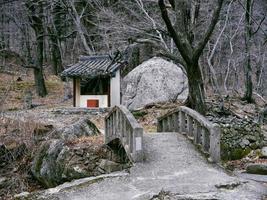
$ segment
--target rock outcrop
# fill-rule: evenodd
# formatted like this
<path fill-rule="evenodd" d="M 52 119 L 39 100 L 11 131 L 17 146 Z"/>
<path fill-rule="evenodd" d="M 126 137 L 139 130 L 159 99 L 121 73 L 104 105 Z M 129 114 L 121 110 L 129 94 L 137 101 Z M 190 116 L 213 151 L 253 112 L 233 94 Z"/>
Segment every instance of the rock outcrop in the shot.
<path fill-rule="evenodd" d="M 246 168 L 246 172 L 252 174 L 267 175 L 267 165 L 265 164 L 249 164 Z"/>
<path fill-rule="evenodd" d="M 123 165 L 109 156 L 113 153 L 103 143 L 103 136 L 100 135 L 100 132 L 93 122 L 92 123 L 88 117 L 81 117 L 81 118 L 70 120 L 70 123 L 63 126 L 54 127 L 53 125 L 42 126 L 38 127 L 34 130 L 34 135 L 35 143 L 39 144 L 38 151 L 34 154 L 34 158 L 32 164 L 31 171 L 33 175 L 43 186 L 48 188 L 56 186 L 67 181 L 92 176 L 96 176 L 105 173 L 109 173 L 113 170 L 123 169 Z M 103 170 L 103 159 L 110 160 L 108 164 L 112 163 L 111 167 L 106 164 Z"/>
<path fill-rule="evenodd" d="M 120 162 L 119 158 L 113 156 L 111 159 L 110 155 L 112 154 L 111 150 L 104 145 L 98 144 L 94 144 L 86 142 L 81 142 L 76 144 L 72 144 L 71 141 L 55 140 L 49 140 L 51 141 L 44 142 L 36 154 L 33 162 L 31 171 L 36 179 L 44 186 L 48 188 L 56 186 L 67 181 L 71 181 L 71 180 L 103 174 L 121 170 L 125 168 L 130 167 L 126 164 Z"/>
<path fill-rule="evenodd" d="M 44 142 L 36 154 L 33 163 L 32 168 L 32 172 L 35 178 L 45 186 L 48 187 L 53 187 L 64 182 L 79 178 L 95 175 L 94 171 L 95 165 L 95 159 L 100 159 L 95 156 L 89 154 L 98 152 L 96 151 L 101 151 L 100 149 L 92 151 L 93 148 L 88 147 L 86 148 L 76 147 L 72 147 L 62 140 L 51 140 L 47 142 Z M 84 154 L 88 153 L 88 155 Z"/>
<path fill-rule="evenodd" d="M 240 119 L 234 116 L 230 116 L 224 117 L 207 117 L 213 122 L 219 124 L 222 132 L 221 139 L 221 156 L 223 160 L 233 160 L 240 159 L 249 154 L 251 150 L 259 149 L 264 145 L 263 139 L 263 135 L 261 131 L 261 128 L 259 124 L 249 119 Z"/>
<path fill-rule="evenodd" d="M 50 139 L 58 139 L 69 140 L 78 138 L 84 136 L 91 136 L 98 135 L 101 133 L 100 132 L 93 122 L 92 123 L 88 117 L 82 117 L 79 119 L 77 119 L 70 124 L 63 126 L 59 127 L 55 127 L 52 125 L 48 125 L 37 127 L 34 131 L 34 140 L 37 142 L 44 141 Z"/>
<path fill-rule="evenodd" d="M 93 123 L 87 118 L 81 118 L 81 119 L 77 121 L 72 124 L 61 128 L 55 131 L 54 134 L 51 134 L 55 137 L 58 137 L 64 139 L 71 139 L 78 138 L 82 136 L 92 136 L 100 134 L 100 132 L 97 128 L 94 123 Z"/>
<path fill-rule="evenodd" d="M 155 57 L 138 66 L 133 70 L 123 79 L 122 88 L 122 104 L 126 106 L 128 109 L 133 110 L 140 108 L 148 104 L 155 103 L 173 101 L 180 100 L 184 100 L 187 98 L 188 92 L 187 78 L 181 69 L 176 65 L 161 58 Z"/>

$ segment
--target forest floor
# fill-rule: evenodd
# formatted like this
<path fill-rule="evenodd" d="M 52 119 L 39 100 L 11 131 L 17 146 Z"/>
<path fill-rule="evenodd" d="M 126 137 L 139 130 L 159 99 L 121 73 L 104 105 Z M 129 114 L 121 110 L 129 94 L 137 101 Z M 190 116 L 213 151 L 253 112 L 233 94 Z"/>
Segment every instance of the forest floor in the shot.
<path fill-rule="evenodd" d="M 23 109 L 24 103 L 25 94 L 27 91 L 31 91 L 33 96 L 32 101 L 34 106 L 43 106 L 47 108 L 51 107 L 60 106 L 72 106 L 72 101 L 70 98 L 68 101 L 64 99 L 64 84 L 59 77 L 51 75 L 45 78 L 47 90 L 48 90 L 48 95 L 43 98 L 38 97 L 36 93 L 33 78 L 31 75 L 17 75 L 0 73 L 0 110 L 10 111 L 19 110 Z"/>
<path fill-rule="evenodd" d="M 0 136 L 1 140 L 0 144 L 4 143 L 10 146 L 21 147 L 22 141 L 26 143 L 30 139 L 35 128 L 44 124 L 48 124 L 52 121 L 59 122 L 63 120 L 67 122 L 72 120 L 73 116 L 64 115 L 56 114 L 60 111 L 68 110 L 72 105 L 72 99 L 64 100 L 65 94 L 64 84 L 57 76 L 46 76 L 46 82 L 49 95 L 42 99 L 36 95 L 32 76 L 22 76 L 3 74 L 0 73 L 0 109 L 2 116 L 6 115 L 11 116 L 17 116 L 17 120 L 12 123 L 10 121 L 0 122 Z M 0 199 L 10 199 L 15 193 L 19 193 L 23 191 L 33 191 L 43 189 L 31 176 L 29 172 L 31 161 L 31 156 L 27 153 L 26 156 L 20 158 L 6 168 L 1 168 L 0 173 Z M 158 117 L 177 107 L 181 103 L 165 103 L 161 104 L 154 104 L 148 105 L 144 108 L 133 112 L 133 114 L 141 125 L 143 126 L 146 132 L 156 132 L 157 118 Z M 256 98 L 256 104 L 247 104 L 238 98 L 232 98 L 225 101 L 225 107 L 230 110 L 238 116 L 242 118 L 256 118 L 264 103 L 260 98 Z M 260 159 L 254 151 L 243 160 L 230 161 L 224 164 L 225 167 L 232 170 L 243 170 L 247 163 L 267 162 L 267 159 Z M 106 113 L 94 113 L 89 114 L 92 121 L 100 130 L 104 130 L 104 117 Z M 23 110 L 24 100 L 24 95 L 27 90 L 33 91 L 33 103 L 36 107 L 29 110 Z M 208 105 L 214 105 L 218 107 L 218 101 L 213 97 L 208 97 Z M 6 188 L 4 184 L 7 178 L 13 182 Z M 28 123 L 21 123 L 21 116 L 27 119 Z M 30 152 L 34 152 L 35 146 L 28 145 L 31 146 Z M 11 128 L 7 131 L 7 122 Z M 3 133 L 9 136 L 4 138 Z M 267 133 L 267 127 L 263 127 Z M 23 130 L 19 134 L 18 130 Z M 1 196 L 5 193 L 5 197 Z"/>

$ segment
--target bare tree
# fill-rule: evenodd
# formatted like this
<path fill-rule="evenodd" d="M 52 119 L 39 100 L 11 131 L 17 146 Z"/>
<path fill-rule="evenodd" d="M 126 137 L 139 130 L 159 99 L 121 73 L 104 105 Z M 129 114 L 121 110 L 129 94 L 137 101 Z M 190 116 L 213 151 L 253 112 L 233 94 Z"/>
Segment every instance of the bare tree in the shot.
<path fill-rule="evenodd" d="M 53 70 L 55 75 L 59 75 L 63 70 L 62 57 L 61 46 L 62 28 L 62 24 L 64 24 L 64 22 L 62 19 L 62 13 L 63 8 L 61 7 L 60 3 L 56 1 L 52 1 L 51 3 L 50 1 L 50 10 L 51 14 L 48 20 L 50 22 L 47 26 L 47 30 L 49 34 L 50 43 L 51 49 L 51 55 Z"/>
<path fill-rule="evenodd" d="M 27 62 L 33 62 L 33 65 L 30 66 L 34 69 L 34 76 L 37 94 L 42 97 L 46 96 L 47 94 L 47 90 L 45 84 L 43 73 L 43 64 L 44 44 L 44 28 L 43 21 L 44 15 L 43 17 L 44 12 L 43 10 L 44 2 L 40 0 L 41 1 L 37 1 L 27 0 L 26 4 L 25 4 L 28 10 L 29 14 L 28 16 L 31 23 L 31 27 L 32 27 L 35 33 L 36 39 L 36 58 L 34 61 L 32 58 L 28 58 L 31 59 Z"/>
<path fill-rule="evenodd" d="M 191 7 L 191 3 L 183 0 L 175 1 L 170 1 L 171 7 L 175 12 L 178 19 L 183 22 L 183 28 L 175 29 L 172 23 L 168 13 L 168 9 L 165 4 L 164 0 L 159 0 L 158 2 L 162 15 L 162 17 L 167 27 L 169 33 L 173 39 L 175 44 L 179 51 L 184 61 L 185 67 L 187 74 L 189 82 L 189 95 L 188 102 L 189 106 L 195 109 L 201 113 L 205 114 L 206 110 L 205 101 L 205 94 L 201 69 L 199 63 L 199 59 L 204 49 L 212 34 L 219 19 L 221 9 L 223 4 L 223 0 L 216 0 L 216 7 L 214 10 L 211 21 L 202 39 L 194 47 L 192 39 L 193 37 L 190 27 L 192 22 L 196 21 L 191 18 L 190 14 Z"/>
<path fill-rule="evenodd" d="M 76 10 L 75 1 L 73 0 L 61 0 L 61 2 L 67 9 L 75 25 L 76 29 L 78 33 L 84 48 L 85 49 L 87 54 L 90 55 L 94 54 L 93 53 L 93 51 L 88 44 L 88 42 L 86 38 L 86 35 L 89 35 L 86 33 L 86 29 L 84 26 L 82 22 L 82 19 L 84 15 L 88 5 L 88 3 L 87 1 L 85 8 L 84 6 L 79 14 L 77 8 Z"/>
<path fill-rule="evenodd" d="M 246 61 L 244 65 L 245 79 L 245 94 L 243 98 L 245 100 L 250 103 L 251 103 L 254 101 L 252 96 L 253 92 L 252 72 L 251 60 L 251 56 L 252 30 L 252 9 L 253 11 L 252 4 L 252 0 L 246 0 L 245 27 L 245 57 Z"/>

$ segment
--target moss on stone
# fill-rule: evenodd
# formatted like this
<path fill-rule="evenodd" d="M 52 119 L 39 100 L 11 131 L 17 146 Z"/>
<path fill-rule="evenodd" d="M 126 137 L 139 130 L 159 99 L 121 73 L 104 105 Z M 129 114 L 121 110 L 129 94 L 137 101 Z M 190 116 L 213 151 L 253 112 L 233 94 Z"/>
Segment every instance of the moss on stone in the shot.
<path fill-rule="evenodd" d="M 147 116 L 147 111 L 133 111 L 132 113 L 135 118 L 138 119 L 144 117 L 146 114 Z"/>
<path fill-rule="evenodd" d="M 221 145 L 222 151 L 222 160 L 226 160 L 224 161 L 231 160 L 235 160 L 240 159 L 244 157 L 250 153 L 251 151 L 250 147 L 249 149 L 248 147 L 243 149 L 244 148 L 237 148 L 233 149 L 227 148 L 227 145 Z"/>

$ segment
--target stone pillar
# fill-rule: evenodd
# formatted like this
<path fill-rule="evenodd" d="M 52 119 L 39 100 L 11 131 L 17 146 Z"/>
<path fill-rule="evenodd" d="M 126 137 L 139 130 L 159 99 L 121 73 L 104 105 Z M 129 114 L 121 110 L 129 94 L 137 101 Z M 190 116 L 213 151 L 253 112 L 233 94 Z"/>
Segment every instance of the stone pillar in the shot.
<path fill-rule="evenodd" d="M 180 119 L 179 123 L 180 133 L 184 134 L 186 130 L 185 125 L 186 125 L 185 122 L 185 113 L 182 111 L 180 111 L 179 114 L 179 121 Z"/>
<path fill-rule="evenodd" d="M 210 155 L 211 161 L 216 163 L 219 162 L 220 162 L 220 157 L 221 159 L 220 152 L 220 144 L 221 132 L 220 127 L 216 126 L 214 126 L 210 131 L 210 153 L 209 151 Z"/>

